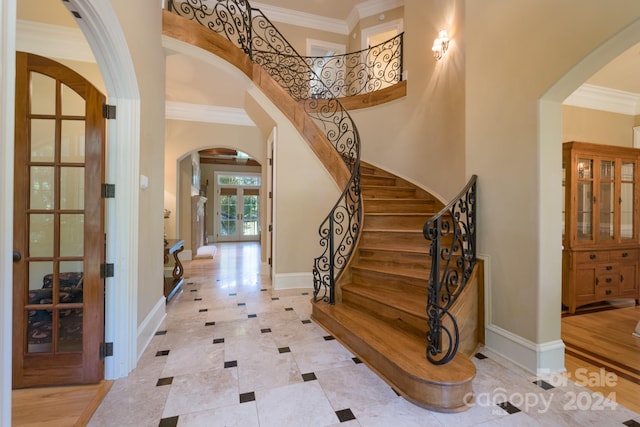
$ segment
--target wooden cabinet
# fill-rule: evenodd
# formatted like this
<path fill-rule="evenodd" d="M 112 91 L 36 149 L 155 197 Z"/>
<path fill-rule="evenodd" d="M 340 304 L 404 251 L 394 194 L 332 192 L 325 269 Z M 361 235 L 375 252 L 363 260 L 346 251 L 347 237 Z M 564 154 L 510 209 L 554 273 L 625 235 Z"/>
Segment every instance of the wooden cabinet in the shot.
<path fill-rule="evenodd" d="M 572 314 L 578 306 L 615 298 L 633 298 L 638 302 L 640 295 L 638 283 L 638 268 L 640 253 L 640 245 L 638 229 L 640 210 L 639 177 L 638 168 L 640 157 L 640 149 L 577 142 L 563 143 L 563 278 L 562 301 Z"/>

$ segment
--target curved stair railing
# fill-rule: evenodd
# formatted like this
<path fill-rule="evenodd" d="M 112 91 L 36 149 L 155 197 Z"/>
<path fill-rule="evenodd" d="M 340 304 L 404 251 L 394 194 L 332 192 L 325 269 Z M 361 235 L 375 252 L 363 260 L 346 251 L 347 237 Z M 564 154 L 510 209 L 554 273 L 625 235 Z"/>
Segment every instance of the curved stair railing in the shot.
<path fill-rule="evenodd" d="M 402 81 L 403 67 L 403 32 L 387 41 L 360 51 L 330 56 L 304 57 L 305 61 L 315 74 L 309 83 L 312 97 L 318 98 L 324 95 L 325 87 L 329 89 L 333 97 L 340 98 L 366 94 L 389 87 Z"/>
<path fill-rule="evenodd" d="M 344 161 L 350 173 L 350 177 L 336 203 L 319 227 L 320 243 L 323 253 L 314 260 L 313 268 L 314 286 L 314 300 L 335 303 L 335 284 L 346 267 L 355 247 L 362 223 L 362 203 L 360 189 L 360 138 L 354 122 L 340 102 L 320 80 L 304 59 L 295 50 L 263 13 L 258 8 L 252 8 L 247 0 L 169 0 L 168 11 L 195 21 L 226 38 L 246 53 L 253 62 L 259 65 L 299 103 L 307 114 L 319 127 Z M 314 87 L 316 97 L 312 96 L 311 81 L 319 82 Z M 319 103 L 317 98 L 322 98 L 323 102 Z"/>
<path fill-rule="evenodd" d="M 460 194 L 437 214 L 425 223 L 423 233 L 426 239 L 430 241 L 430 254 L 432 261 L 428 283 L 427 300 L 427 311 L 429 327 L 427 334 L 427 347 L 426 354 L 428 361 L 438 365 L 445 364 L 453 359 L 458 350 L 459 338 L 459 329 L 455 318 L 449 310 L 464 289 L 472 274 L 476 261 L 476 192 L 477 176 L 473 175 Z"/>

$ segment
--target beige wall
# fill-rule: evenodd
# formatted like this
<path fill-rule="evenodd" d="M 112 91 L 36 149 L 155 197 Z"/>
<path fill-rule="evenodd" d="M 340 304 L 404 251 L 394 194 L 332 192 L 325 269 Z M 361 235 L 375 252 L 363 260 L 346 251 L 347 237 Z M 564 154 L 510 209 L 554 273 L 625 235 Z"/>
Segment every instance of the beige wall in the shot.
<path fill-rule="evenodd" d="M 404 65 L 408 73 L 407 94 L 405 98 L 380 106 L 351 112 L 359 130 L 362 141 L 363 159 L 392 171 L 430 190 L 447 201 L 461 190 L 472 171 L 465 172 L 465 132 L 464 125 L 465 103 L 465 81 L 463 39 L 464 16 L 461 2 L 413 2 L 405 2 L 405 12 Z M 452 39 L 450 49 L 445 60 L 436 63 L 430 48 L 440 28 L 447 28 Z"/>
<path fill-rule="evenodd" d="M 571 106 L 562 106 L 562 142 L 573 141 L 591 142 L 601 144 L 631 147 L 633 146 L 633 129 L 636 121 L 634 116 Z"/>
<path fill-rule="evenodd" d="M 466 1 L 466 171 L 479 174 L 478 250 L 489 257 L 490 287 L 488 321 L 493 325 L 534 343 L 551 342 L 560 338 L 561 242 L 561 149 L 562 131 L 560 102 L 597 70 L 596 65 L 602 66 L 629 46 L 618 44 L 616 48 L 591 57 L 595 62 L 583 61 L 587 55 L 620 30 L 640 18 L 640 3 L 627 1 L 571 0 L 560 2 L 553 0 L 510 0 L 507 6 L 503 0 Z M 574 80 L 566 83 L 552 99 L 544 94 L 571 71 Z"/>
<path fill-rule="evenodd" d="M 354 52 L 362 49 L 362 30 L 396 20 L 400 19 L 404 19 L 404 7 L 401 7 L 389 10 L 382 13 L 367 17 L 359 21 L 352 30 L 349 39 L 349 45 L 348 52 Z M 383 19 L 379 18 L 383 15 Z"/>
<path fill-rule="evenodd" d="M 163 294 L 163 197 L 164 169 L 158 166 L 164 164 L 164 144 L 165 88 L 165 56 L 161 41 L 161 10 L 156 0 L 141 0 L 134 2 L 127 0 L 112 0 L 111 3 L 117 15 L 126 39 L 133 60 L 140 96 L 140 173 L 149 178 L 149 187 L 139 191 L 139 251 L 137 259 L 139 268 L 138 281 L 138 326 L 146 318 Z"/>
<path fill-rule="evenodd" d="M 274 23 L 274 25 L 300 55 L 305 56 L 307 39 L 321 40 L 332 43 L 341 44 L 346 46 L 348 42 L 348 36 L 331 32 L 312 29 L 297 26 L 278 22 Z"/>

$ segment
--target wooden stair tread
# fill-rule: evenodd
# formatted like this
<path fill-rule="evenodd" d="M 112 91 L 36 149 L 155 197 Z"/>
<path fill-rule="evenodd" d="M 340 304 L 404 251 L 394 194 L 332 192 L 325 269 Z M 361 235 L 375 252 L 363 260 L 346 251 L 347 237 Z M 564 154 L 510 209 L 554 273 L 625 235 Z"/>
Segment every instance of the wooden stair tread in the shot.
<path fill-rule="evenodd" d="M 397 266 L 388 266 L 383 265 L 369 266 L 359 265 L 361 264 L 356 264 L 352 266 L 353 269 L 364 270 L 390 275 L 406 277 L 423 280 L 425 281 L 425 287 L 427 286 L 427 282 L 430 271 L 423 269 L 419 269 L 405 268 Z M 425 303 L 426 306 L 426 300 Z"/>
<path fill-rule="evenodd" d="M 475 366 L 468 357 L 460 354 L 456 355 L 450 363 L 443 365 L 434 365 L 426 359 L 426 339 L 393 327 L 375 317 L 343 304 L 334 305 L 315 303 L 317 309 L 321 310 L 348 329 L 367 345 L 415 379 L 425 382 L 444 385 L 469 382 L 475 377 Z M 347 347 L 353 348 L 350 342 L 346 342 Z M 371 361 L 361 358 L 366 364 Z M 336 338 L 342 342 L 340 336 Z"/>
<path fill-rule="evenodd" d="M 382 303 L 415 316 L 425 319 L 425 325 L 427 321 L 426 309 L 427 295 L 427 288 L 416 288 L 412 291 L 404 290 L 400 290 L 392 288 L 376 288 L 364 285 L 353 283 L 343 286 L 343 291 L 351 292 Z"/>
<path fill-rule="evenodd" d="M 410 233 L 418 233 L 422 234 L 423 230 L 422 228 L 407 227 L 403 228 L 374 228 L 366 227 L 362 229 L 364 230 L 362 231 L 372 232 L 387 232 Z M 427 241 L 426 238 L 425 241 Z"/>
<path fill-rule="evenodd" d="M 367 245 L 363 244 L 359 246 L 359 249 L 369 251 L 394 252 L 402 252 L 410 254 L 424 254 L 426 258 L 429 254 L 429 246 L 425 244 L 425 247 L 421 248 L 414 248 L 396 247 L 392 242 L 388 244 Z"/>

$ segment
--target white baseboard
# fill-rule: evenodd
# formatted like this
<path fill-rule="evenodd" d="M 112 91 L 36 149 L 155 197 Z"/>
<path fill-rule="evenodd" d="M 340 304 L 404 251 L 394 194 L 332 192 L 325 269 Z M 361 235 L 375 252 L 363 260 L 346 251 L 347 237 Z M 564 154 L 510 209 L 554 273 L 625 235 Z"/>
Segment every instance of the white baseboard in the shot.
<path fill-rule="evenodd" d="M 137 332 L 137 356 L 136 361 L 138 361 L 163 321 L 166 316 L 166 298 L 162 296 L 140 325 Z"/>
<path fill-rule="evenodd" d="M 273 290 L 292 289 L 313 289 L 313 277 L 312 273 L 285 273 L 281 274 L 276 274 L 273 280 Z"/>
<path fill-rule="evenodd" d="M 561 339 L 538 344 L 532 342 L 495 325 L 488 325 L 485 329 L 485 347 L 506 360 L 516 365 L 537 376 L 543 376 L 565 371 L 564 362 L 564 352 L 565 346 Z"/>

